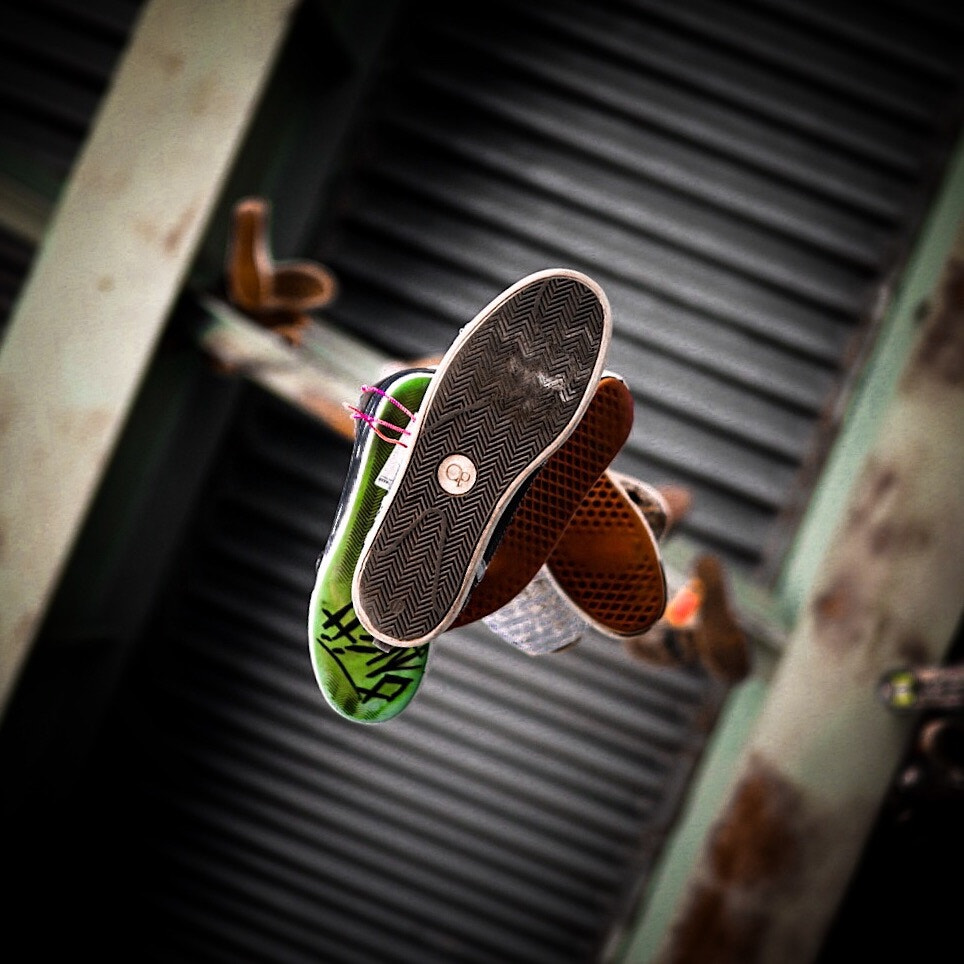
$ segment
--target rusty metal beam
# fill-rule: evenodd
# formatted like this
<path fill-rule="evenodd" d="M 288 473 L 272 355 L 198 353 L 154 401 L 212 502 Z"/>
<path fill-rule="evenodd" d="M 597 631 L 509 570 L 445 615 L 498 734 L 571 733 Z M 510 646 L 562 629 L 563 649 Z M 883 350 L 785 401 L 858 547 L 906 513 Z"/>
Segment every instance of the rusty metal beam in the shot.
<path fill-rule="evenodd" d="M 297 0 L 253 0 L 199 4 L 190 0 L 152 0 L 144 9 L 90 134 L 55 210 L 0 351 L 0 710 L 5 706 L 135 394 L 173 300 L 181 286 L 275 58 Z"/>
<path fill-rule="evenodd" d="M 341 403 L 356 401 L 362 384 L 379 379 L 405 365 L 339 330 L 321 318 L 313 317 L 301 336 L 300 346 L 294 347 L 222 300 L 203 293 L 197 298 L 205 313 L 196 323 L 195 336 L 199 345 L 228 372 L 251 380 L 290 404 L 315 417 L 347 439 L 354 437 L 354 423 Z"/>
<path fill-rule="evenodd" d="M 814 960 L 910 736 L 911 721 L 891 715 L 876 696 L 880 676 L 895 665 L 936 663 L 942 660 L 964 608 L 964 433 L 964 230 L 962 226 L 896 389 L 854 483 L 755 726 L 741 752 L 724 801 L 706 835 L 660 946 L 630 958 L 668 963 L 699 961 L 795 964 Z"/>

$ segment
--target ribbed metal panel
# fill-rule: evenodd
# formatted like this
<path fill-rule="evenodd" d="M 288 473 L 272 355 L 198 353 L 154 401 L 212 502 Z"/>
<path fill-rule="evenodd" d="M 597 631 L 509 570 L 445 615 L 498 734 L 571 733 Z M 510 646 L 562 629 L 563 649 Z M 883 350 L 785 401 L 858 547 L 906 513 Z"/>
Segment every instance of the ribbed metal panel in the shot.
<path fill-rule="evenodd" d="M 14 172 L 43 187 L 61 182 L 75 159 L 143 0 L 94 0 L 80 4 L 64 0 L 5 0 L 0 18 L 0 53 L 4 67 L 0 74 L 0 147 L 3 151 L 2 167 L 13 166 Z"/>
<path fill-rule="evenodd" d="M 334 313 L 340 322 L 397 352 L 417 355 L 445 348 L 457 328 L 502 288 L 530 270 L 558 263 L 580 267 L 601 281 L 613 302 L 617 324 L 610 365 L 626 376 L 638 400 L 636 426 L 621 467 L 655 481 L 688 483 L 697 499 L 685 533 L 742 566 L 773 565 L 786 533 L 775 524 L 801 499 L 802 472 L 818 455 L 845 372 L 878 310 L 881 286 L 896 264 L 917 216 L 932 163 L 960 88 L 958 45 L 926 14 L 860 5 L 650 0 L 602 4 L 547 0 L 528 5 L 474 5 L 455 14 L 407 16 L 399 63 L 390 73 L 341 187 L 337 212 L 319 247 L 343 280 L 344 294 Z M 898 17 L 911 21 L 897 36 L 891 32 Z"/>
<path fill-rule="evenodd" d="M 254 390 L 215 479 L 198 527 L 146 646 L 146 656 L 127 692 L 128 710 L 113 728 L 124 764 L 121 785 L 98 789 L 119 813 L 138 813 L 138 821 L 110 841 L 118 857 L 134 861 L 113 875 L 143 917 L 144 951 L 158 959 L 298 961 L 576 961 L 592 959 L 653 856 L 712 719 L 716 690 L 697 674 L 655 672 L 632 660 L 618 644 L 591 636 L 574 650 L 541 661 L 528 658 L 477 627 L 449 634 L 434 646 L 428 675 L 414 704 L 393 724 L 367 728 L 340 719 L 325 706 L 311 675 L 305 636 L 305 604 L 349 451 L 316 426 Z"/>
<path fill-rule="evenodd" d="M 685 482 L 697 499 L 686 533 L 744 567 L 760 564 L 875 306 L 878 292 L 913 227 L 956 86 L 961 20 L 941 17 L 936 4 L 645 0 L 596 4 L 541 0 L 526 4 L 448 5 L 406 4 L 383 83 L 367 108 L 316 248 L 343 282 L 333 316 L 347 328 L 401 356 L 439 351 L 494 294 L 530 270 L 561 262 L 587 270 L 606 286 L 617 315 L 611 365 L 626 375 L 638 401 L 636 427 L 620 467 L 653 481 Z M 385 727 L 357 727 L 329 711 L 313 683 L 304 636 L 306 600 L 347 466 L 348 446 L 255 389 L 248 390 L 201 503 L 79 796 L 63 808 L 63 828 L 80 854 L 48 884 L 102 946 L 122 945 L 125 959 L 202 962 L 583 962 L 595 960 L 648 873 L 716 713 L 718 692 L 700 675 L 650 670 L 598 636 L 552 658 L 528 659 L 476 626 L 436 643 L 424 689 L 404 715 Z M 28 122 L 34 155 L 65 171 L 91 98 L 81 86 L 37 109 L 7 92 L 0 116 Z M 61 2 L 41 8 L 57 18 L 88 16 Z M 41 54 L 18 60 L 21 92 Z M 21 3 L 21 19 L 42 6 Z"/>

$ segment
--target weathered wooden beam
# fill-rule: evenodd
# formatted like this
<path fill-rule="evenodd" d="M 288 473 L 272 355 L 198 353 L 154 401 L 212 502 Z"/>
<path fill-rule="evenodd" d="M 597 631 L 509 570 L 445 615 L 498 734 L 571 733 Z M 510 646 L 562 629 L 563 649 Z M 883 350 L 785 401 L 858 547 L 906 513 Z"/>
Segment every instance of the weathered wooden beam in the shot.
<path fill-rule="evenodd" d="M 172 303 L 180 289 L 275 58 L 297 0 L 237 0 L 231 3 L 197 3 L 192 0 L 154 0 L 146 5 L 44 237 L 0 351 L 0 710 L 5 706 L 134 397 Z"/>

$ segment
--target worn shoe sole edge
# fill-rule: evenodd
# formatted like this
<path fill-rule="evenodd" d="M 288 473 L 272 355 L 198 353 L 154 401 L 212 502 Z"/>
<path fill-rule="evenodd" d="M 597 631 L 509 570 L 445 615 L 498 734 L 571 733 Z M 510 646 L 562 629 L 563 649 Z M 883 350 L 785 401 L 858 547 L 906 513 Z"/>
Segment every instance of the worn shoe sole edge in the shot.
<path fill-rule="evenodd" d="M 658 541 L 642 509 L 628 493 L 626 483 L 632 485 L 637 482 L 631 477 L 607 470 L 597 484 L 618 500 L 626 514 L 631 518 L 638 534 L 646 544 L 649 560 L 653 567 L 647 593 L 641 596 L 641 588 L 635 578 L 624 575 L 610 586 L 606 595 L 608 602 L 597 602 L 584 592 L 579 579 L 587 577 L 591 582 L 595 575 L 586 562 L 580 560 L 580 552 L 563 541 L 549 558 L 547 565 L 562 595 L 579 612 L 586 623 L 603 636 L 619 640 L 637 636 L 651 628 L 661 617 L 665 608 L 667 593 L 667 579 Z M 625 609 L 632 602 L 638 605 L 640 613 L 646 612 L 646 619 L 631 627 L 617 626 L 611 618 L 613 610 Z M 570 567 L 574 568 L 572 580 L 562 573 Z M 577 512 L 577 518 L 586 507 L 585 503 Z M 616 605 L 610 597 L 621 601 Z M 620 534 L 614 533 L 613 538 L 619 538 Z"/>
<path fill-rule="evenodd" d="M 623 378 L 616 373 L 605 371 L 581 420 L 567 440 L 539 467 L 504 531 L 502 544 L 497 547 L 481 580 L 473 588 L 464 607 L 453 623 L 454 628 L 482 618 L 507 604 L 526 587 L 544 565 L 582 502 L 622 448 L 631 430 L 633 418 L 633 398 Z"/>

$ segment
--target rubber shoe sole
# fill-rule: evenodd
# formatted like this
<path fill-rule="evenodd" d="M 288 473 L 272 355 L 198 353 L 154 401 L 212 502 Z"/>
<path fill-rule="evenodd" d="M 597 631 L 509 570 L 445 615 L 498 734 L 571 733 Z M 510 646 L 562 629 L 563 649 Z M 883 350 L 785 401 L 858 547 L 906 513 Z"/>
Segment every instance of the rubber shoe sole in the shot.
<path fill-rule="evenodd" d="M 506 605 L 483 619 L 484 624 L 504 641 L 533 656 L 557 652 L 576 643 L 589 625 L 607 636 L 630 640 L 640 638 L 635 634 L 625 635 L 626 626 L 648 626 L 659 619 L 655 615 L 666 607 L 666 581 L 656 545 L 675 520 L 667 511 L 669 501 L 656 488 L 610 468 L 577 510 L 572 538 L 562 539 L 551 556 L 569 579 L 564 590 L 547 563 L 530 583 Z M 615 560 L 623 559 L 624 572 L 613 575 Z M 639 514 L 644 518 L 653 540 L 639 524 Z M 626 611 L 643 610 L 633 619 L 627 620 Z M 644 549 L 642 562 L 636 557 L 640 545 Z M 600 499 L 601 491 L 607 492 L 610 498 Z M 615 516 L 606 522 L 603 517 L 608 514 Z"/>
<path fill-rule="evenodd" d="M 606 296 L 595 282 L 578 272 L 558 268 L 527 277 L 506 291 L 465 327 L 441 361 L 418 414 L 415 431 L 395 481 L 368 536 L 353 580 L 352 597 L 357 615 L 370 634 L 397 646 L 411 646 L 427 642 L 449 627 L 465 603 L 484 552 L 501 515 L 530 476 L 571 434 L 588 406 L 602 372 L 611 335 L 611 313 Z"/>
<path fill-rule="evenodd" d="M 606 635 L 621 638 L 643 634 L 659 620 L 666 606 L 666 581 L 657 540 L 642 510 L 612 472 L 600 477 L 574 514 L 569 525 L 550 556 L 547 565 L 561 591 L 595 629 Z"/>
<path fill-rule="evenodd" d="M 505 606 L 535 578 L 562 536 L 576 511 L 624 445 L 631 431 L 634 411 L 632 394 L 619 376 L 604 374 L 584 415 L 568 440 L 551 456 L 526 489 L 505 530 L 480 582 L 473 588 L 466 604 L 453 623 L 453 629 L 488 616 Z"/>

